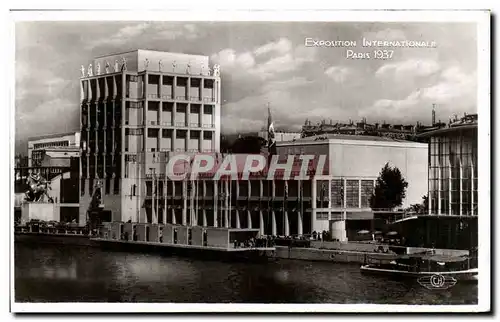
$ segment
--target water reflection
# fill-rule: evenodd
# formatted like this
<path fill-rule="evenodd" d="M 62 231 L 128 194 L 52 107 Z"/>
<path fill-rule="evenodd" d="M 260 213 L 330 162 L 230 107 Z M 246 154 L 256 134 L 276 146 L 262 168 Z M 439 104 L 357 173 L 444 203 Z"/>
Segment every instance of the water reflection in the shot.
<path fill-rule="evenodd" d="M 295 261 L 282 261 L 266 263 L 232 263 L 119 252 L 104 252 L 97 248 L 73 247 L 58 247 L 47 245 L 29 245 L 15 244 L 15 295 L 17 301 L 48 301 L 61 302 L 70 301 L 87 302 L 92 301 L 115 302 L 180 302 L 203 303 L 228 302 L 263 303 L 368 303 L 419 304 L 477 304 L 477 284 L 457 285 L 451 289 L 437 292 L 428 290 L 415 283 L 393 280 L 388 278 L 361 275 L 358 266 L 317 262 Z"/>

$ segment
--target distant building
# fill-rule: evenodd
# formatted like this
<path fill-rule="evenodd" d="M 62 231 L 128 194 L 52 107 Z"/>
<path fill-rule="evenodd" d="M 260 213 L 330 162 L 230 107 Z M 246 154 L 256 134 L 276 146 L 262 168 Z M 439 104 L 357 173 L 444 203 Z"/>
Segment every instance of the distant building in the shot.
<path fill-rule="evenodd" d="M 302 133 L 298 132 L 297 132 L 275 131 L 275 139 L 277 142 L 292 141 L 301 138 L 301 134 Z M 268 133 L 267 129 L 258 132 L 258 136 L 263 138 L 268 141 Z"/>
<path fill-rule="evenodd" d="M 463 249 L 474 250 L 478 244 L 478 131 L 477 114 L 467 115 L 460 119 L 456 118 L 447 125 L 439 122 L 419 136 L 429 139 L 428 194 L 428 214 L 408 217 L 396 222 L 394 227 L 406 238 L 405 246 L 428 247 L 451 249 Z M 433 111 L 433 120 L 435 116 Z"/>
<path fill-rule="evenodd" d="M 59 133 L 47 135 L 44 135 L 28 138 L 28 166 L 31 167 L 42 166 L 69 166 L 69 158 L 74 157 L 78 158 L 79 154 L 80 140 L 80 132 L 69 132 L 65 133 Z"/>
<path fill-rule="evenodd" d="M 477 114 L 472 115 L 465 115 L 462 119 L 457 119 L 444 126 L 425 132 L 419 136 L 430 138 L 429 149 L 429 214 L 442 215 L 477 215 L 478 187 L 478 161 Z"/>
<path fill-rule="evenodd" d="M 302 127 L 301 136 L 306 137 L 325 134 L 334 134 L 357 135 L 377 136 L 388 137 L 394 139 L 416 141 L 420 140 L 415 136 L 420 131 L 426 127 L 419 123 L 415 124 L 398 124 L 394 125 L 385 123 L 381 124 L 377 123 L 369 124 L 364 117 L 360 122 L 355 123 L 351 121 L 348 123 L 334 123 L 331 119 L 328 123 L 325 119 L 319 123 L 315 124 L 308 120 L 307 119 Z"/>

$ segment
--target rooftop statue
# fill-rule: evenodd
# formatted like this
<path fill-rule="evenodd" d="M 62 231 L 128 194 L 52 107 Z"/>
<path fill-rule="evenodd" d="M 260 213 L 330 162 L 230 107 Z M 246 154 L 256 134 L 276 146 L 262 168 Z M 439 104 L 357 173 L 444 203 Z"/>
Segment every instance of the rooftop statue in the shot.
<path fill-rule="evenodd" d="M 122 60 L 122 66 L 121 71 L 127 71 L 127 61 L 125 57 L 123 57 Z"/>
<path fill-rule="evenodd" d="M 110 72 L 109 71 L 110 65 L 108 61 L 106 61 L 105 66 L 105 70 L 106 74 Z"/>
<path fill-rule="evenodd" d="M 172 71 L 175 72 L 176 65 L 176 61 L 173 61 L 172 64 Z"/>
<path fill-rule="evenodd" d="M 160 73 L 162 70 L 163 64 L 162 60 L 159 60 L 159 69 Z"/>
<path fill-rule="evenodd" d="M 100 63 L 97 63 L 96 70 L 96 75 L 100 75 L 101 74 L 101 70 Z"/>
<path fill-rule="evenodd" d="M 48 194 L 48 190 L 51 190 L 50 183 L 44 178 L 40 175 L 36 173 L 30 173 L 27 178 L 27 183 L 29 186 L 29 190 L 25 194 L 25 200 L 29 202 L 43 202 L 46 195 L 49 203 L 54 203 L 53 199 Z"/>
<path fill-rule="evenodd" d="M 216 64 L 215 66 L 214 64 L 213 72 L 213 76 L 215 77 L 219 77 L 220 75 L 220 65 Z"/>
<path fill-rule="evenodd" d="M 119 65 L 118 60 L 115 60 L 114 71 L 114 72 L 118 72 L 119 70 Z"/>
<path fill-rule="evenodd" d="M 92 64 L 89 64 L 88 71 L 88 76 L 93 76 L 93 73 Z"/>
<path fill-rule="evenodd" d="M 82 64 L 81 67 L 81 75 L 82 73 L 81 77 L 85 77 L 85 68 Z"/>
<path fill-rule="evenodd" d="M 147 70 L 149 65 L 149 60 L 147 57 L 145 60 L 144 67 L 145 65 L 145 70 Z"/>
<path fill-rule="evenodd" d="M 189 61 L 186 67 L 186 73 L 189 74 L 190 74 L 191 68 L 191 64 Z"/>

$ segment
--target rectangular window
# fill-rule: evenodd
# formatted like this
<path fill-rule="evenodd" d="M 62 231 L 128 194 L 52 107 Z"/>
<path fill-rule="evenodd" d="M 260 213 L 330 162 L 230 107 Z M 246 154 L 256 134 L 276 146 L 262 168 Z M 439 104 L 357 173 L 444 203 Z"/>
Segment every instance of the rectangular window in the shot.
<path fill-rule="evenodd" d="M 92 196 L 93 192 L 93 179 L 91 179 L 93 178 L 89 179 L 89 195 Z"/>
<path fill-rule="evenodd" d="M 114 191 L 114 195 L 119 195 L 120 193 L 120 180 L 119 178 L 115 178 L 114 181 L 114 185 L 113 189 Z"/>
<path fill-rule="evenodd" d="M 84 196 L 85 194 L 85 185 L 86 179 L 81 179 L 81 184 L 80 182 L 81 188 L 80 186 L 81 190 L 81 196 Z"/>
<path fill-rule="evenodd" d="M 335 179 L 331 181 L 331 191 L 332 207 L 342 207 L 343 201 L 343 180 L 341 179 Z"/>
<path fill-rule="evenodd" d="M 157 138 L 158 134 L 158 129 L 148 129 L 148 138 Z"/>
<path fill-rule="evenodd" d="M 326 212 L 317 212 L 316 215 L 316 219 L 319 220 L 328 220 L 329 218 L 329 214 Z"/>
<path fill-rule="evenodd" d="M 357 180 L 347 180 L 346 183 L 346 206 L 349 207 L 358 208 L 359 206 L 359 181 Z"/>
<path fill-rule="evenodd" d="M 374 187 L 374 181 L 372 180 L 362 180 L 361 183 L 361 206 L 362 208 L 366 208 L 370 207 L 370 200 L 373 193 Z"/>
<path fill-rule="evenodd" d="M 133 163 L 137 162 L 137 155 L 133 154 L 127 154 L 129 155 L 125 155 L 125 161 L 128 162 L 133 162 Z"/>
<path fill-rule="evenodd" d="M 139 128 L 126 128 L 125 130 L 125 134 L 128 135 L 134 135 L 138 136 L 143 135 L 143 129 Z"/>
<path fill-rule="evenodd" d="M 110 180 L 108 177 L 105 182 L 105 194 L 108 195 L 110 194 Z"/>
<path fill-rule="evenodd" d="M 206 131 L 204 132 L 203 133 L 203 138 L 206 140 L 211 140 L 212 138 L 212 132 Z"/>

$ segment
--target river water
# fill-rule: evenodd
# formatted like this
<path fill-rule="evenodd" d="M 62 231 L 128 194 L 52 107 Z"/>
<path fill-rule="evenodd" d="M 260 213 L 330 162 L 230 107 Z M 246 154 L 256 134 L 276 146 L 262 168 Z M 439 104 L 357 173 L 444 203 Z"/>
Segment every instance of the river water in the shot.
<path fill-rule="evenodd" d="M 265 263 L 234 263 L 163 256 L 159 255 L 101 251 L 97 248 L 70 246 L 15 244 L 15 302 L 147 302 L 224 303 L 328 303 L 337 304 L 350 303 L 407 304 L 477 304 L 477 284 L 458 284 L 447 290 L 427 290 L 415 282 L 396 281 L 386 277 L 374 277 L 360 274 L 359 265 L 283 260 Z"/>

